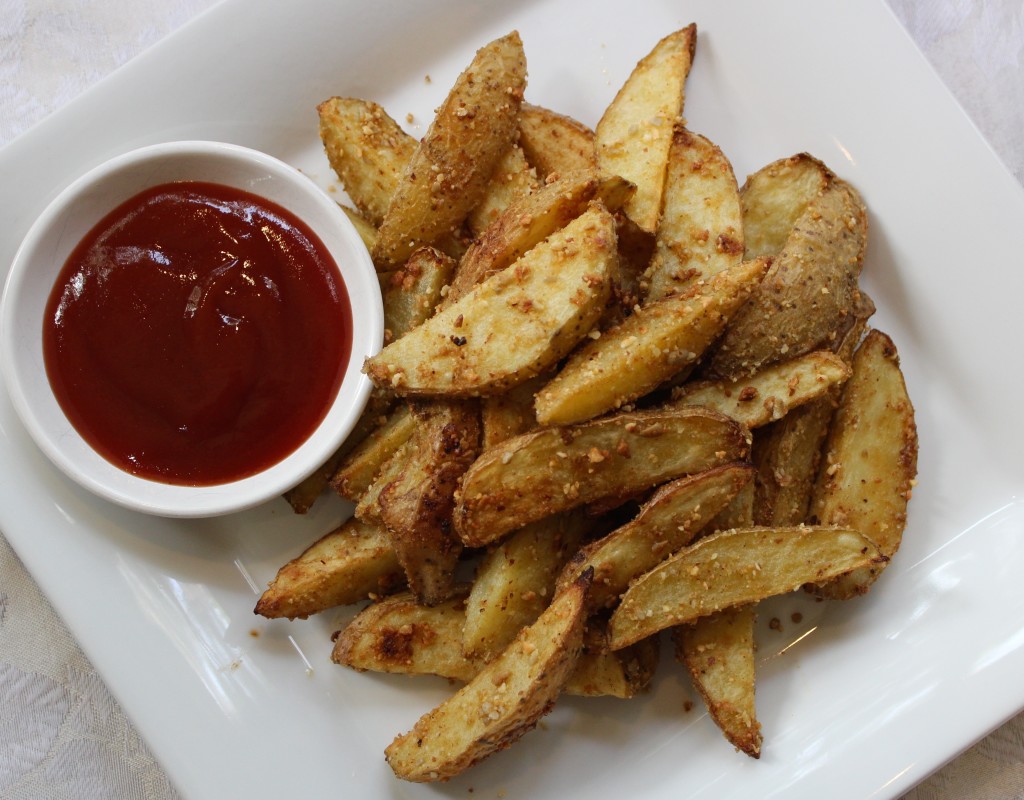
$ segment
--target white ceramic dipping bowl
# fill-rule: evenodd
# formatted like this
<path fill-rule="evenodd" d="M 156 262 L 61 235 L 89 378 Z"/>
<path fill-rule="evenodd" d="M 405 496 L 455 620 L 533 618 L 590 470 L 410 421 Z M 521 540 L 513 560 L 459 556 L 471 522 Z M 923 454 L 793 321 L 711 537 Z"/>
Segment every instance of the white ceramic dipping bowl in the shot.
<path fill-rule="evenodd" d="M 16 410 L 33 439 L 55 465 L 82 486 L 111 502 L 146 513 L 172 517 L 214 516 L 250 508 L 284 493 L 325 463 L 352 430 L 368 399 L 371 382 L 360 372 L 364 359 L 380 350 L 383 332 L 383 313 L 379 283 L 367 251 L 342 209 L 316 184 L 293 167 L 263 153 L 230 144 L 200 141 L 184 141 L 149 146 L 115 157 L 74 181 L 50 204 L 29 230 L 13 261 L 0 306 L 0 354 L 4 380 Z M 194 487 L 157 482 L 132 475 L 103 458 L 87 444 L 67 420 L 50 387 L 43 358 L 43 322 L 45 306 L 56 279 L 72 250 L 97 222 L 123 202 L 150 187 L 169 182 L 192 180 L 221 184 L 258 195 L 291 211 L 317 234 L 338 265 L 352 306 L 352 349 L 341 387 L 321 424 L 308 439 L 284 459 L 257 474 L 226 484 Z"/>

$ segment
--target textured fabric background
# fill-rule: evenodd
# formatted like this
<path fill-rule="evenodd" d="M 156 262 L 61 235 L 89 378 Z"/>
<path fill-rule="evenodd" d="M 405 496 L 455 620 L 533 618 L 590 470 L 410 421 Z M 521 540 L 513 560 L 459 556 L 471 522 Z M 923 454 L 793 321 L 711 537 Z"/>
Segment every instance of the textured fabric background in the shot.
<path fill-rule="evenodd" d="M 88 800 L 106 798 L 169 800 L 178 794 L 6 542 L 0 534 L 0 800 Z M 76 0 L 0 0 L 0 145 L 11 140 L 114 69 L 213 4 L 213 0 L 103 0 L 86 4 Z M 1024 183 L 1024 5 L 1018 0 L 888 0 L 893 9 L 989 142 L 1015 175 Z M 1006 800 L 1024 797 L 1024 714 L 989 736 L 908 794 L 907 800 Z"/>

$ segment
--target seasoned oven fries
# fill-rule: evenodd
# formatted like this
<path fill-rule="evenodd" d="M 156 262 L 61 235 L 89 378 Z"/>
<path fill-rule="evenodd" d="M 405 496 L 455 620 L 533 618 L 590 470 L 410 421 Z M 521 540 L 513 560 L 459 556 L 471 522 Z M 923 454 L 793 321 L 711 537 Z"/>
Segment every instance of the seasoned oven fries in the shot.
<path fill-rule="evenodd" d="M 424 137 L 418 144 L 391 197 L 380 224 L 376 246 L 372 253 L 375 263 L 395 268 L 405 261 L 416 246 L 434 244 L 462 223 L 483 198 L 491 177 L 518 130 L 518 112 L 526 82 L 526 60 L 518 33 L 512 33 L 481 48 L 472 63 L 459 77 Z"/>
<path fill-rule="evenodd" d="M 883 563 L 886 559 L 875 545 L 858 532 L 849 529 L 805 526 L 786 528 L 753 528 L 722 531 L 704 538 L 670 558 L 634 582 L 624 594 L 611 619 L 610 644 L 613 649 L 626 646 L 673 625 L 687 624 L 720 610 L 794 591 L 809 583 L 820 583 L 858 568 Z"/>
<path fill-rule="evenodd" d="M 531 730 L 562 694 L 629 698 L 644 692 L 657 668 L 661 630 L 672 630 L 676 656 L 728 743 L 757 759 L 764 743 L 755 705 L 757 603 L 804 587 L 824 599 L 841 600 L 867 592 L 901 545 L 918 460 L 914 413 L 892 339 L 868 325 L 875 306 L 860 288 L 868 215 L 857 191 L 809 153 L 780 158 L 738 183 L 727 154 L 683 119 L 684 90 L 696 52 L 695 24 L 663 37 L 627 77 L 594 129 L 556 111 L 525 103 L 527 60 L 516 32 L 485 45 L 458 79 L 419 142 L 369 99 L 333 98 L 319 105 L 322 142 L 380 274 L 387 330 L 383 350 L 363 365 L 375 386 L 372 402 L 343 450 L 291 498 L 307 505 L 325 482 L 355 505 L 355 516 L 280 569 L 255 609 L 266 617 L 302 618 L 337 605 L 369 601 L 336 636 L 332 660 L 353 670 L 439 676 L 464 685 L 384 750 L 397 777 L 418 782 L 451 779 Z"/>
<path fill-rule="evenodd" d="M 516 640 L 456 694 L 420 719 L 409 733 L 397 737 L 385 750 L 385 756 L 396 775 L 407 780 L 420 782 L 442 780 L 458 774 L 484 758 L 507 747 L 535 727 L 540 718 L 550 711 L 574 669 L 581 651 L 586 620 L 586 594 L 590 575 L 584 575 L 568 589 L 560 594 L 534 624 L 522 630 Z"/>

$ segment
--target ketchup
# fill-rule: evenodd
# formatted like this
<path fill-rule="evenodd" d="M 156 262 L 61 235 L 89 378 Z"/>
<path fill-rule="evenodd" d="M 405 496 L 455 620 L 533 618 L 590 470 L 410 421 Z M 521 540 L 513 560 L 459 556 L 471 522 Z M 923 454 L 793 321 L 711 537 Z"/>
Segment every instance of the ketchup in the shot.
<path fill-rule="evenodd" d="M 267 468 L 293 452 L 319 426 L 338 390 L 350 356 L 352 332 L 351 307 L 339 270 L 319 238 L 300 220 L 279 205 L 242 190 L 201 182 L 180 182 L 153 187 L 130 199 L 102 219 L 70 254 L 50 294 L 44 320 L 43 343 L 46 368 L 55 396 L 73 426 L 96 451 L 120 468 L 144 478 L 181 485 L 213 485 L 240 479 Z"/>

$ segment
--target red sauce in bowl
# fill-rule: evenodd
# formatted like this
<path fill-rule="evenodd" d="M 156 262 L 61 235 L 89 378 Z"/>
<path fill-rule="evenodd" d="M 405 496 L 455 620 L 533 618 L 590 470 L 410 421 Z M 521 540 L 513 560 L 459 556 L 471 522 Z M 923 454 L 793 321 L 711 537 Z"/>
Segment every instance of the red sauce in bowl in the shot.
<path fill-rule="evenodd" d="M 145 478 L 181 485 L 214 485 L 241 479 L 270 467 L 298 448 L 322 421 L 341 384 L 351 351 L 352 317 L 348 296 L 336 264 L 318 237 L 289 211 L 256 195 L 225 186 L 199 182 L 180 182 L 154 187 L 130 199 L 102 219 L 71 252 L 48 299 L 43 334 L 44 361 L 54 394 L 72 425 L 95 450 L 122 469 Z"/>

